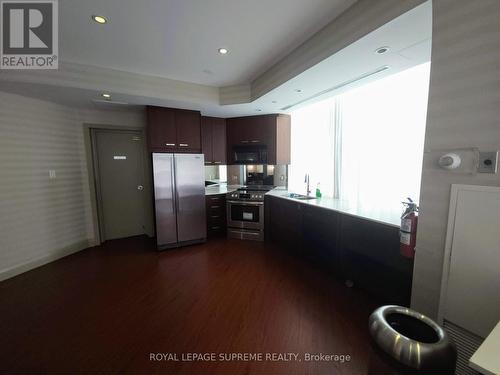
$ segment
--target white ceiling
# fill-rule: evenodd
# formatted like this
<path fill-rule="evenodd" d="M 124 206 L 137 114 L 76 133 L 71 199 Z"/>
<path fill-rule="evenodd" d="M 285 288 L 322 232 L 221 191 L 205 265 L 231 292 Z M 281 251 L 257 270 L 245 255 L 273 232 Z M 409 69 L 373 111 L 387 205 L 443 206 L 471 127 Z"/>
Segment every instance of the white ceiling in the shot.
<path fill-rule="evenodd" d="M 60 0 L 60 52 L 62 61 L 103 67 L 196 83 L 217 86 L 232 85 L 250 81 L 303 42 L 357 1 L 355 0 L 85 0 Z M 99 25 L 90 20 L 93 14 L 106 16 L 110 21 L 104 25 Z M 219 47 L 227 47 L 230 52 L 224 57 L 217 52 Z"/>
<path fill-rule="evenodd" d="M 287 108 L 322 92 L 358 78 L 387 65 L 389 69 L 309 100 L 314 101 L 333 95 L 345 90 L 431 60 L 432 19 L 432 5 L 429 1 L 400 16 L 333 55 L 250 103 L 230 105 L 220 105 L 217 101 L 217 90 L 213 91 L 216 99 L 202 101 L 195 98 L 191 100 L 175 99 L 167 94 L 160 95 L 133 84 L 125 85 L 129 90 L 111 90 L 114 102 L 127 103 L 131 106 L 155 105 L 199 110 L 205 115 L 228 117 L 292 111 L 305 103 Z M 113 51 L 114 45 L 108 53 L 95 33 L 102 34 L 98 26 L 83 20 L 90 13 L 99 12 L 110 17 L 110 26 L 115 24 L 117 15 L 112 17 L 98 6 L 104 6 L 93 0 L 89 0 L 81 3 L 96 3 L 97 11 L 86 10 L 85 17 L 77 17 L 75 12 L 70 12 L 76 23 L 83 22 L 90 31 L 73 36 L 61 30 L 64 41 L 60 49 L 64 60 L 70 51 L 83 57 L 73 57 L 79 64 L 94 64 L 99 54 L 92 52 L 94 44 L 102 48 L 106 59 L 115 60 L 118 65 L 105 67 L 129 70 L 154 64 L 153 60 L 146 60 L 139 56 L 147 50 L 159 50 L 154 42 L 142 44 L 134 40 L 120 39 L 116 43 L 131 53 Z M 22 82 L 8 71 L 1 71 L 0 76 L 1 90 L 56 102 L 77 107 L 118 109 L 130 107 L 119 104 L 107 103 L 96 103 L 102 91 L 111 88 L 104 86 L 98 81 L 86 81 L 84 86 L 61 86 L 51 79 L 35 80 L 43 75 L 32 75 L 33 82 Z M 222 59 L 231 73 L 234 77 L 255 74 L 257 68 L 243 62 L 233 66 L 232 57 L 236 54 L 233 45 L 226 45 L 233 51 L 226 56 L 217 56 L 217 44 L 210 48 L 215 60 Z M 207 75 L 193 67 L 193 48 L 188 48 L 183 52 L 179 53 L 172 66 L 190 77 Z M 88 7 L 73 0 L 60 1 L 62 9 L 72 2 L 77 9 Z M 374 52 L 379 46 L 390 46 L 390 51 L 380 56 Z M 246 40 L 254 37 L 233 32 L 231 38 Z M 252 15 L 253 28 L 258 31 L 263 23 Z M 228 8 L 233 9 L 238 3 L 240 8 L 245 8 L 244 2 L 237 0 Z M 306 1 L 285 0 L 299 9 L 298 4 Z M 266 57 L 255 54 L 255 60 L 265 61 Z M 72 38 L 75 44 L 70 47 L 63 46 Z M 188 16 L 184 12 L 177 13 L 180 20 Z M 177 66 L 179 60 L 185 61 L 187 67 Z M 192 7 L 195 0 L 183 0 Z M 145 15 L 143 10 L 136 16 L 140 19 Z M 154 3 L 153 0 L 145 0 L 142 4 Z M 202 9 L 208 1 L 200 1 Z M 156 19 L 156 12 L 152 12 L 151 18 Z M 164 4 L 171 4 L 174 0 L 167 0 Z M 193 37 L 193 43 L 200 45 L 198 41 Z M 199 39 L 206 40 L 204 35 L 199 35 Z M 264 64 L 261 70 L 270 67 Z M 186 77 L 175 76 L 175 80 Z M 309 1 L 325 4 L 318 0 Z M 151 29 L 158 27 L 148 24 Z M 125 4 L 130 0 L 121 0 Z M 281 4 L 286 1 L 274 1 Z M 280 53 L 289 53 L 289 49 Z M 302 89 L 298 94 L 295 89 Z M 81 29 L 77 24 L 75 30 Z M 129 30 L 125 33 L 135 34 Z M 106 4 L 115 2 L 110 0 Z"/>

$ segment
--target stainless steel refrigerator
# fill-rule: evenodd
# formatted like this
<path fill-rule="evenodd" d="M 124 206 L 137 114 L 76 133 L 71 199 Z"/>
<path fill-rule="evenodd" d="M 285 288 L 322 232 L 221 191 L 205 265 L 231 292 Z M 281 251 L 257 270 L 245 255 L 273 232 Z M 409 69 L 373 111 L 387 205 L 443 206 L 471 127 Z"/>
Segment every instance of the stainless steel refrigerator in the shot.
<path fill-rule="evenodd" d="M 204 179 L 204 154 L 197 154 L 152 153 L 153 167 L 156 225 L 156 235 L 158 249 L 163 249 L 182 246 L 206 241 L 205 188 Z"/>

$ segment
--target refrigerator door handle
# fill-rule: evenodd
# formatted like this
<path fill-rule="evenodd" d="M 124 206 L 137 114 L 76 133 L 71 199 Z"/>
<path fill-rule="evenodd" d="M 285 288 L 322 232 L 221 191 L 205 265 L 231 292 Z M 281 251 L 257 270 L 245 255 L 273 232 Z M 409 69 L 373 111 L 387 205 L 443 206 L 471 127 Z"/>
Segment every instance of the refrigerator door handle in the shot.
<path fill-rule="evenodd" d="M 172 187 L 172 204 L 173 212 L 177 214 L 178 210 L 177 208 L 178 206 L 178 198 L 176 184 L 176 177 L 175 164 L 176 166 L 175 159 L 175 155 L 176 154 L 172 155 L 171 163 L 172 163 L 171 169 Z"/>
<path fill-rule="evenodd" d="M 174 177 L 175 175 L 173 154 L 163 153 L 152 153 L 155 202 L 156 234 L 158 249 L 175 246 L 178 241 L 178 230 L 176 208 L 175 182 Z"/>
<path fill-rule="evenodd" d="M 174 153 L 173 160 L 173 174 L 174 172 L 173 180 L 174 182 L 173 187 L 174 189 L 173 194 L 175 202 L 175 212 L 177 216 L 181 211 L 180 206 L 181 206 L 179 194 L 178 183 L 178 178 L 177 163 L 178 163 L 177 159 L 178 159 Z M 177 233 L 179 229 L 177 226 Z M 179 224 L 178 222 L 177 225 Z"/>

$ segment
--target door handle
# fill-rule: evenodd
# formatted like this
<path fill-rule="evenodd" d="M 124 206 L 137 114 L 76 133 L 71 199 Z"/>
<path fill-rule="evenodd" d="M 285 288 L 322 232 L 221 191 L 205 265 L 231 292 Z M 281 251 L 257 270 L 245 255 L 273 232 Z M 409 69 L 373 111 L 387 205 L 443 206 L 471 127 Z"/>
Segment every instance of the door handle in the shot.
<path fill-rule="evenodd" d="M 182 147 L 188 147 L 189 145 L 185 143 L 180 143 L 179 146 Z"/>
<path fill-rule="evenodd" d="M 143 185 L 138 185 L 137 188 L 137 190 L 142 191 L 144 189 Z"/>

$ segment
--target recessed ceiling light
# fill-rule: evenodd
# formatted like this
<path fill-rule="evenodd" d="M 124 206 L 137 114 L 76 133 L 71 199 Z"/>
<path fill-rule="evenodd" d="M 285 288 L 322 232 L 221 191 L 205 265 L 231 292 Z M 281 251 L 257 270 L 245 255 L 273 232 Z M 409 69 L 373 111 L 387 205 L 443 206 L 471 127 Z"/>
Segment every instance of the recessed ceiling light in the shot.
<path fill-rule="evenodd" d="M 380 47 L 375 50 L 376 53 L 379 54 L 383 54 L 389 51 L 390 47 L 386 46 L 382 46 L 384 47 Z"/>
<path fill-rule="evenodd" d="M 257 112 L 261 112 L 263 110 L 261 109 L 256 109 Z"/>
<path fill-rule="evenodd" d="M 298 93 L 302 93 L 302 89 L 295 89 L 294 91 Z"/>
<path fill-rule="evenodd" d="M 103 16 L 97 15 L 92 15 L 92 18 L 96 23 L 103 24 L 107 23 L 107 19 Z"/>
<path fill-rule="evenodd" d="M 111 94 L 107 93 L 102 93 L 101 96 L 106 99 L 111 99 Z"/>
<path fill-rule="evenodd" d="M 218 51 L 220 54 L 224 55 L 228 53 L 229 52 L 227 48 L 219 48 Z"/>

